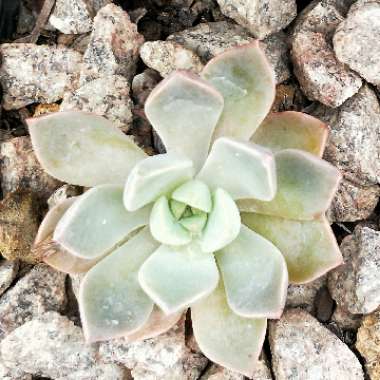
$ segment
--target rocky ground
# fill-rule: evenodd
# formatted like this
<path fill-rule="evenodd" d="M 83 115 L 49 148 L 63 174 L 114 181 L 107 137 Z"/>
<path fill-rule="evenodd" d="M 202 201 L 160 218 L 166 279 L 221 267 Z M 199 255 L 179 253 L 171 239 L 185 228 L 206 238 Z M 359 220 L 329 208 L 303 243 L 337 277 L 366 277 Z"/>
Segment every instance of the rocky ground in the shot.
<path fill-rule="evenodd" d="M 270 323 L 268 336 L 254 380 L 380 380 L 380 234 L 379 230 L 380 162 L 380 0 L 322 0 L 318 1 L 270 0 L 138 0 L 125 1 L 97 0 L 31 0 L 14 1 L 11 7 L 5 8 L 6 0 L 0 0 L 0 34 L 4 44 L 0 45 L 2 101 L 0 120 L 0 174 L 2 197 L 0 204 L 0 343 L 0 378 L 8 380 L 55 379 L 64 380 L 242 380 L 243 376 L 223 369 L 210 362 L 198 351 L 185 315 L 173 330 L 157 338 L 137 343 L 126 343 L 122 339 L 91 345 L 84 344 L 75 295 L 81 278 L 67 276 L 41 263 L 30 248 L 41 219 L 48 208 L 65 197 L 80 193 L 82 189 L 60 183 L 44 173 L 35 159 L 24 121 L 28 117 L 49 112 L 68 110 L 85 110 L 104 115 L 151 153 L 163 148 L 141 112 L 147 95 L 160 79 L 176 69 L 188 69 L 198 73 L 209 59 L 229 47 L 259 39 L 276 72 L 277 96 L 272 110 L 300 110 L 320 118 L 330 125 L 331 131 L 325 158 L 341 170 L 344 177 L 338 193 L 328 214 L 345 258 L 345 264 L 309 285 L 289 286 L 287 309 L 281 319 Z"/>

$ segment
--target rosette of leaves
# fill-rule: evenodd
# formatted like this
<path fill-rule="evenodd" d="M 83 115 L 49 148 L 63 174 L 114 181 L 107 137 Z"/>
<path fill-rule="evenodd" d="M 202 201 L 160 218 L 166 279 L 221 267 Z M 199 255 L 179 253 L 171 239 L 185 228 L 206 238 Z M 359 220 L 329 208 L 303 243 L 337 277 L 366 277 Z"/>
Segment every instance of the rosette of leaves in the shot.
<path fill-rule="evenodd" d="M 267 115 L 275 95 L 274 73 L 256 42 L 224 52 L 210 61 L 199 77 L 186 72 L 175 72 L 157 86 L 146 101 L 144 112 L 166 147 L 167 153 L 148 157 L 134 142 L 102 117 L 78 112 L 63 112 L 28 120 L 28 125 L 37 157 L 47 172 L 62 181 L 91 188 L 79 197 L 69 199 L 49 211 L 39 230 L 36 243 L 50 238 L 62 248 L 45 257 L 46 262 L 58 269 L 70 273 L 87 272 L 82 282 L 78 301 L 84 332 L 88 342 L 123 337 L 130 341 L 152 337 L 165 331 L 175 324 L 186 309 L 190 306 L 194 336 L 204 354 L 213 361 L 246 375 L 251 376 L 264 340 L 268 318 L 279 318 L 284 307 L 288 282 L 299 284 L 313 280 L 341 263 L 342 257 L 325 215 L 341 177 L 336 168 L 321 159 L 328 131 L 323 122 L 302 113 L 288 112 Z"/>

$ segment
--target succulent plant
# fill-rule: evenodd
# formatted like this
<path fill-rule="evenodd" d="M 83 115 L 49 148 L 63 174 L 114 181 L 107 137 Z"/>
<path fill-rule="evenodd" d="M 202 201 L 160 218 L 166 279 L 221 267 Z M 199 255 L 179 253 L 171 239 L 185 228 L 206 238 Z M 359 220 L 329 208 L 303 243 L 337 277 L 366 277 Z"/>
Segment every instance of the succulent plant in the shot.
<path fill-rule="evenodd" d="M 199 77 L 183 71 L 175 72 L 161 82 L 152 92 L 146 102 L 144 112 L 166 147 L 167 153 L 148 156 L 127 136 L 102 117 L 78 112 L 62 112 L 28 120 L 28 125 L 36 155 L 47 172 L 62 181 L 91 188 L 79 197 L 68 199 L 50 210 L 40 228 L 35 244 L 50 241 L 61 248 L 44 257 L 47 263 L 60 270 L 70 273 L 87 272 L 81 284 L 79 299 L 80 312 L 85 335 L 89 342 L 123 337 L 128 341 L 152 337 L 166 331 L 177 322 L 184 311 L 190 306 L 194 336 L 204 354 L 213 361 L 246 375 L 251 375 L 264 340 L 268 318 L 279 318 L 284 307 L 288 282 L 299 284 L 311 281 L 341 263 L 342 258 L 333 234 L 324 215 L 338 186 L 340 175 L 336 168 L 321 159 L 328 131 L 324 124 L 311 116 L 295 112 L 268 114 L 275 95 L 274 74 L 256 42 L 226 51 L 209 62 Z"/>

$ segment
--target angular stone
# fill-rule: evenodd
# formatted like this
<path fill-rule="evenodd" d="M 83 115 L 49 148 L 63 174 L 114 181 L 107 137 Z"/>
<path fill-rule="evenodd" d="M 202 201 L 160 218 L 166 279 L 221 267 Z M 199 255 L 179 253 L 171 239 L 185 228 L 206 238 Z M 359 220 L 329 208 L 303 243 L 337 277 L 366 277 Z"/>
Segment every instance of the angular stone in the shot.
<path fill-rule="evenodd" d="M 358 225 L 355 229 L 353 234 L 344 238 L 340 247 L 345 260 L 345 264 L 329 273 L 328 281 L 330 293 L 339 305 L 354 314 L 367 314 L 375 310 L 380 304 L 380 232 L 367 227 Z"/>
<path fill-rule="evenodd" d="M 99 350 L 100 359 L 106 362 L 117 362 L 122 364 L 131 369 L 132 375 L 135 380 L 165 380 L 170 379 L 193 380 L 197 379 L 207 363 L 207 359 L 198 352 L 192 352 L 185 344 L 185 321 L 182 319 L 176 326 L 164 334 L 154 338 L 132 343 L 126 343 L 122 338 L 100 343 Z"/>
<path fill-rule="evenodd" d="M 40 201 L 45 202 L 47 199 L 62 183 L 49 175 L 43 170 L 34 153 L 30 138 L 27 136 L 16 137 L 5 142 L 0 145 L 0 159 L 1 181 L 1 187 L 4 195 L 15 191 L 20 188 L 27 191 L 31 191 Z"/>
<path fill-rule="evenodd" d="M 336 305 L 336 307 L 333 314 L 331 318 L 331 321 L 335 323 L 343 330 L 357 330 L 359 327 L 361 323 L 362 319 L 362 315 L 360 314 L 353 314 L 348 311 L 339 305 Z"/>
<path fill-rule="evenodd" d="M 1 260 L 0 263 L 0 295 L 1 295 L 6 291 L 13 281 L 18 273 L 19 265 L 18 261 L 11 261 Z"/>
<path fill-rule="evenodd" d="M 0 344 L 0 349 L 2 358 L 5 365 L 10 368 L 18 368 L 26 372 L 39 376 L 47 377 L 55 379 L 66 376 L 79 371 L 87 371 L 95 365 L 96 357 L 96 347 L 85 343 L 81 328 L 77 326 L 67 318 L 55 312 L 47 312 L 37 318 L 27 322 L 12 332 L 3 339 Z"/>
<path fill-rule="evenodd" d="M 0 359 L 0 379 L 5 380 L 32 380 L 32 375 L 26 373 L 20 369 L 16 368 L 9 368 L 4 365 Z"/>
<path fill-rule="evenodd" d="M 269 338 L 272 357 L 272 365 L 276 380 L 303 380 L 307 379 L 320 380 L 331 380 L 335 379 L 356 380 L 363 380 L 364 376 L 360 363 L 354 354 L 346 345 L 308 313 L 300 309 L 290 309 L 284 313 L 280 320 L 271 322 L 269 328 Z"/>
<path fill-rule="evenodd" d="M 66 275 L 53 269 L 48 266 L 40 263 L 31 270 L 0 298 L 0 339 L 25 323 L 44 314 L 49 311 L 62 311 L 66 303 L 65 280 Z"/>
<path fill-rule="evenodd" d="M 220 22 L 201 23 L 196 26 L 171 35 L 167 40 L 176 42 L 186 48 L 191 50 L 201 58 L 204 63 L 212 58 L 230 48 L 246 44 L 255 40 L 245 29 L 238 25 L 225 21 L 218 21 Z M 279 32 L 268 37 L 261 42 L 261 46 L 265 53 L 268 60 L 274 69 L 277 83 L 281 83 L 290 77 L 287 36 L 283 33 Z"/>
<path fill-rule="evenodd" d="M 334 48 L 337 58 L 342 62 L 361 75 L 366 81 L 380 87 L 380 41 L 378 37 L 380 33 L 380 2 L 368 2 L 361 5 L 355 5 L 355 9 L 350 10 L 346 20 L 339 25 L 334 36 Z"/>
<path fill-rule="evenodd" d="M 64 376 L 60 377 L 55 380 L 132 380 L 129 371 L 124 367 L 120 366 L 116 364 L 99 364 L 87 369 L 76 371 Z"/>
<path fill-rule="evenodd" d="M 312 32 L 300 32 L 293 35 L 292 42 L 291 56 L 294 67 L 294 72 L 299 82 L 304 93 L 311 100 L 316 100 L 330 107 L 337 107 L 353 95 L 358 92 L 362 82 L 359 76 L 347 68 L 337 60 L 333 51 L 323 34 Z"/>
<path fill-rule="evenodd" d="M 120 75 L 112 75 L 99 78 L 85 84 L 75 91 L 71 93 L 66 93 L 60 107 L 60 111 L 82 111 L 94 113 L 98 115 L 103 116 L 113 122 L 115 126 L 126 132 L 129 128 L 132 122 L 133 117 L 132 112 L 133 104 L 129 95 L 130 90 L 129 83 L 126 78 Z"/>
<path fill-rule="evenodd" d="M 246 28 L 259 39 L 263 39 L 269 35 L 279 31 L 286 27 L 297 16 L 297 10 L 296 1 L 292 0 L 235 0 L 217 0 L 221 10 L 224 15 L 234 20 L 239 24 Z"/>
<path fill-rule="evenodd" d="M 364 358 L 366 362 L 365 366 L 369 376 L 371 380 L 380 380 L 380 347 L 379 343 L 380 339 L 380 310 L 377 311 L 367 316 L 363 319 L 360 329 L 358 331 L 357 338 L 356 347 L 360 353 Z"/>
<path fill-rule="evenodd" d="M 78 86 L 79 74 L 81 68 L 82 56 L 81 54 L 69 48 L 25 43 L 14 43 L 0 45 L 0 54 L 2 57 L 2 64 L 0 68 L 0 82 L 4 91 L 3 100 L 3 107 L 8 110 L 13 109 L 17 109 L 33 103 L 51 103 L 57 101 L 63 97 L 64 92 L 73 90 Z"/>
<path fill-rule="evenodd" d="M 39 220 L 39 209 L 38 204 L 35 198 L 32 194 L 18 191 L 8 194 L 0 203 L 0 252 L 3 257 L 9 260 L 14 260 L 19 259 L 28 262 L 35 262 L 35 258 L 30 250 L 32 245 L 38 228 Z"/>
<path fill-rule="evenodd" d="M 125 77 L 130 80 L 135 73 L 136 65 L 139 55 L 138 53 L 140 45 L 144 42 L 143 36 L 137 32 L 137 26 L 131 22 L 128 14 L 119 7 L 114 4 L 108 4 L 99 11 L 94 19 L 93 28 L 88 46 L 83 58 L 83 64 L 81 72 L 80 81 L 81 85 L 98 78 L 111 75 L 120 75 Z"/>
<path fill-rule="evenodd" d="M 175 70 L 188 70 L 198 74 L 203 69 L 203 65 L 197 55 L 190 50 L 185 48 L 181 45 L 171 41 L 148 41 L 143 44 L 140 49 L 140 55 L 144 63 L 149 67 L 159 72 L 162 77 L 165 77 Z"/>

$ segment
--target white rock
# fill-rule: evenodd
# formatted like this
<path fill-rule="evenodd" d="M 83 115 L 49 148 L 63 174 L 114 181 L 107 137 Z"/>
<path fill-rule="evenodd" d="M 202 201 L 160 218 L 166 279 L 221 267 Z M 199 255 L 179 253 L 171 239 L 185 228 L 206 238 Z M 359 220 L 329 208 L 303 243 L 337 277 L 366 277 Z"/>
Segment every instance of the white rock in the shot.
<path fill-rule="evenodd" d="M 8 288 L 18 273 L 19 265 L 18 261 L 13 261 L 1 260 L 0 263 L 0 295 L 4 293 Z"/>
<path fill-rule="evenodd" d="M 61 377 L 55 380 L 132 380 L 131 376 L 125 367 L 122 367 L 116 364 L 98 364 L 88 369 L 77 371 Z"/>
<path fill-rule="evenodd" d="M 0 361 L 0 379 L 3 380 L 32 380 L 32 375 L 24 372 L 21 369 L 17 368 L 9 368 L 5 366 L 1 360 Z"/>

